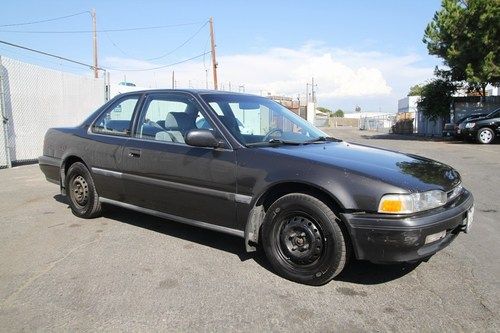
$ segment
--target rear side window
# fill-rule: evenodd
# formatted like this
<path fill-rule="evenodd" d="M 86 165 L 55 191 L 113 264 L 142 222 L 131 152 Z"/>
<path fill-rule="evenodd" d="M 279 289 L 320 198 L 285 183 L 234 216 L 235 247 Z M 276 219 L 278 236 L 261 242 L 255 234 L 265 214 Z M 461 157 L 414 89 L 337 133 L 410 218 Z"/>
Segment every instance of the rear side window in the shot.
<path fill-rule="evenodd" d="M 133 96 L 120 100 L 118 103 L 114 104 L 108 109 L 97 119 L 92 128 L 92 131 L 96 133 L 119 135 L 129 135 L 131 130 L 133 114 L 139 98 L 138 96 Z"/>

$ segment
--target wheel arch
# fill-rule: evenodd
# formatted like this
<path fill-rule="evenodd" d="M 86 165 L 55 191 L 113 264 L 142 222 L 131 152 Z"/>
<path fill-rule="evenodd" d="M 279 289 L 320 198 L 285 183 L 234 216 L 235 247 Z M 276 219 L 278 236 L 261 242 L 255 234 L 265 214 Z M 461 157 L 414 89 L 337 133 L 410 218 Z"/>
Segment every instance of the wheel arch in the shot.
<path fill-rule="evenodd" d="M 61 187 L 61 194 L 66 195 L 65 180 L 67 172 L 72 164 L 77 163 L 75 162 L 80 162 L 85 165 L 90 172 L 90 170 L 85 162 L 82 158 L 78 156 L 73 154 L 69 154 L 63 158 L 62 165 L 61 163 L 60 175 L 61 183 L 60 181 Z"/>
<path fill-rule="evenodd" d="M 296 181 L 290 182 L 287 181 L 274 184 L 270 186 L 260 194 L 254 202 L 247 219 L 244 236 L 245 236 L 246 251 L 251 252 L 256 251 L 256 246 L 259 242 L 259 236 L 261 227 L 267 210 L 276 200 L 285 195 L 292 193 L 301 193 L 310 195 L 320 200 L 336 213 L 341 213 L 345 211 L 344 207 L 338 199 L 331 193 L 325 189 L 319 186 L 305 182 Z M 350 243 L 349 235 L 343 220 L 339 217 L 341 228 Z"/>

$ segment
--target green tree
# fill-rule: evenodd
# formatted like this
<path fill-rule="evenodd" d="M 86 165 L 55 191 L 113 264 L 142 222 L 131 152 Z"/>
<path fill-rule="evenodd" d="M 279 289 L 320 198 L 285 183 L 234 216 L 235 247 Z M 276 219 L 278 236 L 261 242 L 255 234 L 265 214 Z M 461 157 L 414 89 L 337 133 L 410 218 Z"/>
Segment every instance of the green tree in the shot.
<path fill-rule="evenodd" d="M 487 83 L 495 85 L 500 83 L 499 52 L 500 42 L 500 0 L 443 0 L 441 9 L 437 11 L 425 30 L 423 41 L 427 46 L 429 54 L 438 56 L 443 59 L 447 69 L 437 71 L 441 76 L 456 81 L 465 81 L 469 90 L 476 90 L 484 96 Z"/>
<path fill-rule="evenodd" d="M 408 92 L 407 96 L 421 96 L 423 87 L 423 86 L 418 84 L 411 87 L 410 86 L 409 94 Z"/>
<path fill-rule="evenodd" d="M 421 97 L 418 103 L 419 108 L 420 108 L 425 116 L 433 120 L 450 114 L 450 106 L 452 102 L 452 95 L 456 92 L 457 88 L 456 84 L 453 83 L 448 80 L 440 78 L 437 78 L 422 86 Z"/>
<path fill-rule="evenodd" d="M 333 114 L 332 116 L 337 117 L 342 117 L 343 119 L 344 115 L 344 111 L 340 109 L 337 109 Z"/>
<path fill-rule="evenodd" d="M 324 113 L 329 114 L 333 113 L 332 112 L 330 109 L 323 107 L 317 107 L 317 110 Z"/>

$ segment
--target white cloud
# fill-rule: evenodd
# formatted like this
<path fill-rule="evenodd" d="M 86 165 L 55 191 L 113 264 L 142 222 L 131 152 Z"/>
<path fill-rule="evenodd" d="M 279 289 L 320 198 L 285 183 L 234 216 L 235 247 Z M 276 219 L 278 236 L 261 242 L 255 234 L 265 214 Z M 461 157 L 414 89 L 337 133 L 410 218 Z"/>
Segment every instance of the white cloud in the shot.
<path fill-rule="evenodd" d="M 228 90 L 230 81 L 233 91 L 238 90 L 238 86 L 244 85 L 247 92 L 259 94 L 279 94 L 291 96 L 304 95 L 307 83 L 314 77 L 317 84 L 318 97 L 320 104 L 335 107 L 361 105 L 365 105 L 365 109 L 378 109 L 377 105 L 386 109 L 397 105 L 397 99 L 405 95 L 409 86 L 424 81 L 432 76 L 432 68 L 420 67 L 417 64 L 420 58 L 414 54 L 395 56 L 378 52 L 359 52 L 351 50 L 329 48 L 320 42 L 309 43 L 298 49 L 280 48 L 273 48 L 261 53 L 225 55 L 218 56 L 219 70 L 219 84 Z M 142 87 L 171 87 L 171 73 L 174 69 L 179 87 L 205 88 L 205 68 L 210 68 L 210 59 L 208 54 L 205 60 L 199 59 L 170 68 L 141 72 L 112 72 L 112 82 L 122 81 L 124 74 L 131 81 Z M 113 68 L 127 68 L 140 69 L 157 67 L 158 64 L 131 59 L 107 57 L 104 64 Z M 209 87 L 212 87 L 212 73 L 208 72 Z"/>

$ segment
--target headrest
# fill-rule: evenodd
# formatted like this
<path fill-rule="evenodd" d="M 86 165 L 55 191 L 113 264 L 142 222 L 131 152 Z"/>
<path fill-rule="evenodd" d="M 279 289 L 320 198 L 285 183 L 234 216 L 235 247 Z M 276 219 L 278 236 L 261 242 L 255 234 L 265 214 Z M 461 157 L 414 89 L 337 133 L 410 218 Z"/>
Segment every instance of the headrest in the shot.
<path fill-rule="evenodd" d="M 165 122 L 165 128 L 170 129 L 176 129 L 185 130 L 193 128 L 194 124 L 194 120 L 187 113 L 183 112 L 171 112 L 167 114 Z"/>

